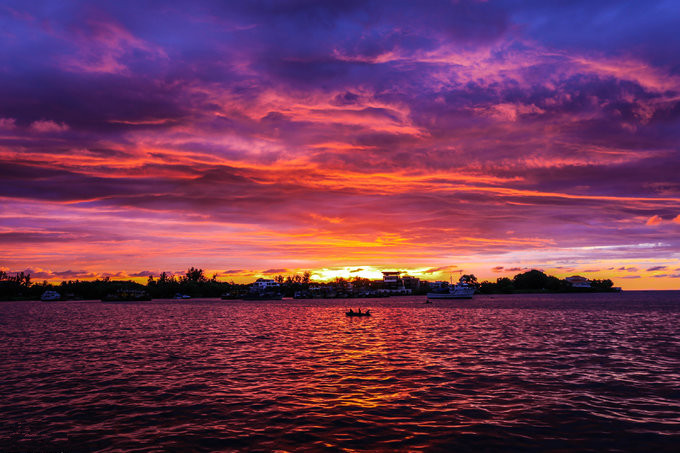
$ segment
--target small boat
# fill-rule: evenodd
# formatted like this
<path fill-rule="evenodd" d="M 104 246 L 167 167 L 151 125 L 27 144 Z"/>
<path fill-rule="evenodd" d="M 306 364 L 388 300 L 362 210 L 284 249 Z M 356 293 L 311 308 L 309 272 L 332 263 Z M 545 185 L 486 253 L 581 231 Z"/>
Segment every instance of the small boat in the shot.
<path fill-rule="evenodd" d="M 346 312 L 346 316 L 353 317 L 360 317 L 371 316 L 370 310 L 368 310 L 364 312 L 358 311 L 359 312 L 354 312 L 354 311 L 350 309 L 350 310 Z"/>
<path fill-rule="evenodd" d="M 41 301 L 54 301 L 59 300 L 61 299 L 61 295 L 57 292 L 56 291 L 48 290 L 43 293 L 41 297 Z"/>

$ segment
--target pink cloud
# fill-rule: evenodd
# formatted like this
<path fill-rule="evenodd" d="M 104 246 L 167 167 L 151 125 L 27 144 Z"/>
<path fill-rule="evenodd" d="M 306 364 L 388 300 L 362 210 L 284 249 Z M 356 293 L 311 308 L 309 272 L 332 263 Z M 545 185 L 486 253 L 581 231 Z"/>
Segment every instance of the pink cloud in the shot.
<path fill-rule="evenodd" d="M 481 110 L 481 114 L 500 120 L 514 122 L 518 120 L 522 115 L 539 114 L 545 113 L 545 111 L 533 104 L 527 105 L 523 104 L 501 103 L 503 104 L 498 104 L 486 109 Z"/>
<path fill-rule="evenodd" d="M 15 122 L 16 120 L 12 118 L 0 118 L 0 129 L 14 129 L 16 126 Z"/>
<path fill-rule="evenodd" d="M 64 123 L 58 123 L 54 121 L 48 120 L 38 120 L 31 123 L 31 129 L 37 132 L 42 133 L 57 133 L 67 131 L 70 127 Z"/>
<path fill-rule="evenodd" d="M 151 59 L 168 57 L 161 47 L 153 45 L 135 36 L 123 26 L 108 18 L 104 19 L 99 17 L 86 20 L 80 28 L 73 31 L 73 35 L 68 37 L 78 48 L 77 54 L 65 56 L 60 59 L 61 66 L 66 70 L 75 72 L 121 74 L 129 72 L 129 66 L 125 58 L 135 52 L 141 52 Z"/>

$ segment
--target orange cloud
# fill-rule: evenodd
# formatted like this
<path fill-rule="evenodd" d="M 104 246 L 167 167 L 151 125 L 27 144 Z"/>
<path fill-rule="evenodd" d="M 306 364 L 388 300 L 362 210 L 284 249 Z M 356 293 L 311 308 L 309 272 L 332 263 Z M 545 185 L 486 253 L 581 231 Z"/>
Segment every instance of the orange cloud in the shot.
<path fill-rule="evenodd" d="M 663 221 L 663 220 L 660 216 L 656 215 L 655 215 L 651 217 L 646 221 L 646 224 L 652 226 L 661 224 Z"/>

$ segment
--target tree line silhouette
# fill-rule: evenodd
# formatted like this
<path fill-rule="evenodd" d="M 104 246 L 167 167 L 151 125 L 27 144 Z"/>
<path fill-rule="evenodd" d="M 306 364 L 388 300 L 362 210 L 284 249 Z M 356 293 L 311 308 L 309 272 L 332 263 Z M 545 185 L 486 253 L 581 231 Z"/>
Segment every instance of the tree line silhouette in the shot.
<path fill-rule="evenodd" d="M 153 298 L 173 298 L 177 293 L 190 295 L 194 297 L 218 297 L 226 291 L 232 290 L 236 287 L 242 287 L 247 289 L 247 285 L 241 285 L 231 282 L 219 282 L 216 275 L 208 278 L 202 269 L 192 267 L 183 275 L 176 276 L 163 271 L 158 278 L 149 275 L 146 285 L 129 280 L 125 281 L 115 281 L 107 277 L 94 280 L 67 280 L 55 285 L 45 281 L 38 283 L 32 283 L 30 275 L 23 272 L 12 275 L 0 270 L 0 300 L 38 300 L 44 292 L 49 290 L 56 291 L 65 299 L 100 299 L 122 290 L 136 290 L 145 291 Z"/>
<path fill-rule="evenodd" d="M 219 297 L 224 294 L 246 294 L 251 285 L 217 281 L 217 273 L 208 278 L 201 268 L 190 267 L 183 276 L 163 272 L 157 277 L 150 275 L 145 284 L 129 281 L 115 281 L 107 277 L 94 280 L 67 280 L 55 285 L 45 281 L 38 283 L 32 282 L 30 274 L 23 272 L 12 274 L 0 270 L 0 300 L 38 300 L 46 290 L 56 291 L 65 299 L 99 299 L 122 290 L 135 290 L 146 291 L 151 298 L 173 298 L 178 294 L 205 298 Z M 516 275 L 512 278 L 502 277 L 493 282 L 487 281 L 478 282 L 474 274 L 467 274 L 462 277 L 463 281 L 476 287 L 478 292 L 484 294 L 534 292 L 585 292 L 612 291 L 613 284 L 611 280 L 590 280 L 591 288 L 573 288 L 566 280 L 551 276 L 537 270 L 532 270 Z M 287 297 L 292 297 L 296 292 L 308 290 L 312 286 L 331 286 L 343 292 L 382 289 L 382 281 L 356 277 L 350 280 L 341 277 L 329 282 L 312 282 L 310 272 L 286 276 L 278 275 L 273 279 L 280 285 L 280 292 Z M 420 287 L 413 294 L 424 294 L 430 290 L 429 282 L 422 282 Z"/>
<path fill-rule="evenodd" d="M 475 282 L 479 292 L 483 294 L 514 293 L 541 292 L 595 292 L 612 291 L 613 283 L 610 279 L 601 280 L 595 279 L 590 281 L 590 288 L 574 288 L 567 280 L 548 275 L 541 271 L 532 269 L 532 270 L 515 275 L 512 279 L 505 277 L 497 278 L 496 282 L 484 281 L 478 284 Z"/>

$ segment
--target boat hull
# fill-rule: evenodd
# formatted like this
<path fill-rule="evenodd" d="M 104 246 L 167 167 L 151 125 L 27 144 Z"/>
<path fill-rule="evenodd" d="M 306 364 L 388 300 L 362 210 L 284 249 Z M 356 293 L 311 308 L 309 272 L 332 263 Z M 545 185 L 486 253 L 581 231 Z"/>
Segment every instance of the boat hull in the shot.
<path fill-rule="evenodd" d="M 120 291 L 115 293 L 111 293 L 101 298 L 101 301 L 106 302 L 126 302 L 147 301 L 151 301 L 152 299 L 150 295 L 145 291 L 135 290 L 130 291 Z"/>
<path fill-rule="evenodd" d="M 476 288 L 470 285 L 464 284 L 459 284 L 449 287 L 448 291 L 432 292 L 427 294 L 428 299 L 468 299 L 472 298 L 475 292 Z"/>
<path fill-rule="evenodd" d="M 106 296 L 102 298 L 101 299 L 102 302 L 129 302 L 146 301 L 150 301 L 152 300 L 150 296 L 134 297 L 122 297 L 110 296 Z"/>
<path fill-rule="evenodd" d="M 428 293 L 427 296 L 428 299 L 472 299 L 473 295 L 474 294 L 465 294 L 443 293 Z"/>
<path fill-rule="evenodd" d="M 284 297 L 280 294 L 276 293 L 267 293 L 263 294 L 248 294 L 242 297 L 242 300 L 282 300 L 283 298 Z"/>
<path fill-rule="evenodd" d="M 41 297 L 41 301 L 57 301 L 61 300 L 61 295 L 58 293 L 54 291 L 46 291 Z"/>

